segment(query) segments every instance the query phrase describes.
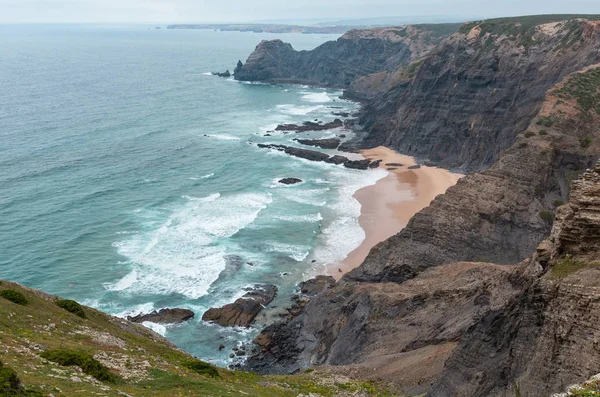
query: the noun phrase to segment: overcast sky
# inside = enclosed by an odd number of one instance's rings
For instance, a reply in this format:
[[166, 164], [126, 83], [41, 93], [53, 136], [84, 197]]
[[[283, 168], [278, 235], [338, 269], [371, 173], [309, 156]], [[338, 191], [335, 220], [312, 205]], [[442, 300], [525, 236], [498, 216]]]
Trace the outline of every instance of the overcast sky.
[[255, 0], [42, 0], [0, 0], [0, 22], [160, 22], [164, 23], [179, 22], [227, 22], [250, 21], [273, 19], [301, 19], [322, 18], [339, 19], [400, 16], [440, 16], [473, 18], [550, 13], [600, 13], [600, 0], [394, 0]]

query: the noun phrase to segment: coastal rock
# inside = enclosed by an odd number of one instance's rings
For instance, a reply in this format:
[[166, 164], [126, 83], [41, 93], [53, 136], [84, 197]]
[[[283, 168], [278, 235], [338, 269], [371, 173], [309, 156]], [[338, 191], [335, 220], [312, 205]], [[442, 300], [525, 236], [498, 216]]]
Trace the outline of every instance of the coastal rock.
[[300, 283], [299, 286], [301, 293], [306, 295], [313, 296], [318, 294], [332, 286], [336, 283], [335, 279], [331, 276], [320, 275], [316, 277]]
[[325, 160], [325, 162], [338, 165], [341, 164], [343, 164], [348, 161], [347, 157], [339, 155], [335, 155]]
[[134, 316], [128, 316], [127, 318], [129, 321], [137, 323], [150, 322], [162, 324], [166, 324], [181, 323], [190, 319], [194, 317], [195, 313], [191, 310], [178, 308], [167, 308], [161, 310], [146, 314], [141, 314]]
[[372, 162], [370, 160], [366, 159], [364, 160], [348, 160], [344, 162], [344, 166], [347, 168], [354, 169], [365, 170], [369, 169]]
[[407, 168], [411, 170], [416, 169], [420, 169], [421, 167], [421, 165], [417, 164], [415, 165], [410, 166]]
[[293, 178], [293, 177], [291, 178], [284, 178], [280, 180], [279, 179], [279, 183], [287, 185], [291, 185], [299, 183], [303, 182], [302, 181], [302, 180], [298, 178]]
[[277, 293], [277, 287], [273, 285], [256, 285], [243, 296], [235, 301], [234, 303], [228, 304], [220, 308], [211, 308], [203, 314], [202, 319], [204, 321], [214, 322], [222, 326], [232, 326], [249, 327], [256, 317], [264, 307], [273, 301]]
[[369, 165], [369, 168], [374, 169], [374, 168], [378, 168], [380, 165], [382, 161], [383, 160], [374, 160], [376, 161], [372, 161]]
[[263, 148], [267, 148], [282, 151], [289, 155], [306, 159], [312, 161], [326, 161], [330, 156], [324, 153], [316, 151], [298, 148], [283, 145], [271, 144], [258, 144], [258, 147]]
[[285, 153], [293, 156], [303, 158], [312, 161], [321, 161], [336, 164], [343, 164], [346, 168], [364, 170], [369, 169], [372, 163], [379, 165], [379, 161], [371, 162], [373, 161], [367, 159], [363, 160], [350, 160], [343, 156], [338, 155], [330, 156], [321, 152], [297, 148], [283, 145], [273, 144], [258, 144], [257, 147], [264, 148], [273, 149], [285, 152]]
[[327, 139], [294, 139], [298, 142], [304, 145], [314, 146], [319, 147], [326, 149], [336, 149], [341, 143], [340, 139], [334, 138], [329, 138]]
[[436, 44], [448, 36], [459, 27], [458, 23], [457, 24], [437, 25], [435, 29], [424, 26], [406, 26], [349, 31], [337, 40], [327, 42], [310, 51], [295, 51], [291, 45], [280, 40], [262, 41], [248, 58], [245, 64], [239, 62], [234, 72], [235, 79], [245, 81], [261, 81], [275, 83], [294, 83], [338, 87], [346, 87], [357, 78], [377, 72], [394, 70], [398, 65], [407, 63], [413, 59], [421, 57], [434, 48]]
[[388, 166], [393, 167], [403, 167], [403, 164], [399, 163], [387, 163], [384, 165]]
[[217, 72], [212, 72], [212, 76], [213, 75], [220, 77], [226, 78], [231, 77], [231, 74], [229, 70], [225, 70], [227, 71], [221, 73]]
[[343, 121], [339, 119], [335, 119], [334, 121], [326, 123], [307, 121], [300, 125], [294, 124], [285, 124], [279, 125], [274, 129], [277, 131], [291, 131], [300, 132], [319, 131], [328, 130], [341, 127], [344, 125]]

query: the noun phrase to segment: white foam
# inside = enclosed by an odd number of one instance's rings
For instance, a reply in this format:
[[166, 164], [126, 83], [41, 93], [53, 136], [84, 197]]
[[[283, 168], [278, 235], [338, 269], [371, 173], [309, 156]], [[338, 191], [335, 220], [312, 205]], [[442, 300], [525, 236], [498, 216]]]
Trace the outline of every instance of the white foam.
[[182, 198], [192, 201], [205, 202], [210, 202], [220, 198], [220, 193], [216, 193], [210, 195], [206, 197], [199, 198], [187, 195], [183, 195]]
[[134, 270], [131, 272], [116, 283], [109, 287], [108, 289], [110, 290], [117, 291], [121, 291], [127, 289], [137, 281], [137, 272], [138, 271]]
[[330, 174], [336, 182], [337, 199], [328, 204], [327, 208], [333, 210], [337, 216], [323, 228], [320, 238], [322, 240], [315, 250], [314, 256], [317, 262], [329, 264], [338, 263], [361, 244], [366, 236], [358, 221], [361, 211], [361, 205], [353, 196], [356, 191], [366, 186], [372, 185], [387, 175], [387, 171], [379, 169], [364, 171], [340, 169], [334, 171]]
[[293, 259], [299, 262], [304, 260], [308, 255], [310, 251], [310, 247], [299, 245], [288, 244], [272, 241], [265, 241], [265, 250], [268, 252], [279, 252], [287, 255]]
[[274, 218], [283, 221], [291, 222], [306, 223], [315, 223], [324, 220], [320, 212], [315, 214], [299, 215], [276, 215]]
[[332, 98], [329, 96], [327, 92], [312, 93], [304, 92], [303, 93], [302, 100], [309, 102], [316, 103], [324, 103], [331, 102]]
[[203, 73], [203, 75], [212, 76], [212, 73], [210, 72], [207, 72]]
[[208, 134], [207, 137], [208, 137], [220, 140], [231, 141], [239, 141], [242, 139], [241, 138], [226, 134]]
[[307, 106], [287, 104], [276, 105], [277, 110], [285, 114], [293, 115], [298, 116], [303, 116], [312, 113], [326, 107], [322, 105], [311, 106]]
[[142, 325], [150, 329], [155, 332], [164, 337], [166, 335], [167, 331], [167, 327], [164, 325], [158, 324], [151, 322], [143, 322]]
[[206, 179], [210, 178], [214, 176], [214, 173], [212, 173], [199, 177], [191, 177], [188, 179], [193, 180], [197, 180]]
[[[222, 197], [215, 194], [202, 199], [192, 199], [175, 209], [166, 221], [146, 223], [154, 226], [149, 231], [131, 236], [127, 239], [113, 243], [119, 254], [128, 259], [129, 274], [106, 288], [134, 294], [159, 294], [166, 295], [176, 293], [195, 299], [207, 294], [209, 288], [226, 266], [226, 253], [223, 247], [215, 244], [221, 239], [228, 238], [254, 221], [258, 215], [272, 200], [271, 194], [255, 194], [249, 193]], [[143, 220], [149, 217], [161, 215], [151, 210], [149, 216], [143, 212], [137, 215]]]
[[288, 200], [302, 204], [314, 206], [321, 207], [327, 204], [326, 195], [330, 188], [324, 188], [322, 189], [310, 189], [306, 190], [294, 189], [278, 189], [277, 191], [279, 195]]

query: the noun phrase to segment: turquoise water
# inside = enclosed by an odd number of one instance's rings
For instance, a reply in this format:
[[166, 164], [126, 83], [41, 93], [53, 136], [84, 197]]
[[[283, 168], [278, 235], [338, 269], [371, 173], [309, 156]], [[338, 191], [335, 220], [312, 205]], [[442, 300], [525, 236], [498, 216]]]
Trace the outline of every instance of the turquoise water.
[[[384, 170], [356, 171], [322, 163], [314, 163], [255, 147], [254, 142], [291, 144], [293, 137], [330, 137], [341, 131], [263, 136], [277, 124], [317, 119], [332, 121], [332, 106], [354, 111], [357, 105], [339, 99], [341, 92], [305, 87], [241, 83], [212, 76], [207, 72], [231, 69], [239, 59], [244, 59], [261, 39], [283, 38], [299, 49], [310, 49], [336, 36], [320, 35], [264, 35], [248, 33], [149, 29], [145, 26], [0, 26], [0, 88], [0, 277], [79, 301], [120, 316], [167, 307], [188, 307], [197, 313], [196, 318], [182, 326], [153, 326], [185, 350], [220, 365], [226, 365], [228, 350], [235, 344], [253, 337], [265, 316], [251, 330], [227, 329], [201, 322], [200, 317], [207, 308], [231, 302], [244, 293], [243, 288], [258, 283], [275, 283], [281, 290], [274, 306], [283, 305], [298, 282], [324, 270], [324, 264], [339, 261], [365, 238], [356, 220], [361, 208], [352, 197], [354, 191], [386, 175]], [[304, 183], [286, 188], [276, 182], [283, 177], [299, 177]], [[228, 347], [221, 353], [217, 348], [221, 342]]]

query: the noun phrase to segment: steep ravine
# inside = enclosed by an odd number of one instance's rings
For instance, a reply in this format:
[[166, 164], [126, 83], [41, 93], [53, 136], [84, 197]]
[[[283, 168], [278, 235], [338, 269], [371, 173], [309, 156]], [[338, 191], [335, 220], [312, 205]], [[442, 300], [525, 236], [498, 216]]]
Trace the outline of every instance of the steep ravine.
[[[310, 300], [301, 314], [284, 323], [273, 325], [264, 330], [258, 340], [262, 352], [249, 360], [247, 367], [262, 372], [291, 372], [316, 365], [333, 366], [389, 380], [410, 395], [427, 391], [443, 371], [449, 375], [436, 383], [435, 395], [504, 395], [507, 389], [497, 389], [486, 383], [487, 389], [469, 389], [464, 385], [472, 383], [477, 376], [503, 378], [503, 372], [492, 369], [493, 358], [485, 361], [491, 374], [460, 377], [472, 357], [466, 357], [462, 363], [454, 352], [457, 345], [468, 352], [472, 333], [486, 321], [495, 313], [503, 316], [521, 298], [531, 282], [515, 264], [530, 256], [549, 233], [555, 207], [569, 198], [571, 181], [580, 173], [594, 164], [600, 152], [599, 98], [596, 94], [600, 88], [600, 68], [592, 67], [568, 76], [546, 93], [529, 125], [515, 135], [515, 141], [488, 171], [470, 174], [414, 217], [402, 232], [374, 248], [364, 263], [327, 291]], [[580, 381], [600, 371], [591, 360], [591, 366], [579, 374], [567, 367], [560, 382], [549, 383], [544, 391], [561, 389], [568, 380]], [[531, 390], [542, 390], [530, 374]], [[493, 349], [476, 353], [487, 357], [495, 354]], [[446, 361], [449, 356], [457, 363], [453, 368]], [[509, 353], [507, 365], [514, 365]]]

